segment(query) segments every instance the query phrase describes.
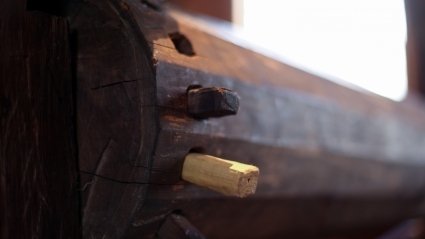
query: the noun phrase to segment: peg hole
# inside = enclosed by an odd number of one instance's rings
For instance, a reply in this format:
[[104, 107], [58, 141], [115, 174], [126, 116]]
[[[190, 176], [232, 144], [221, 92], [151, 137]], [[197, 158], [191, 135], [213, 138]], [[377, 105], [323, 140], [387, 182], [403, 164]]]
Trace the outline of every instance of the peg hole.
[[169, 36], [176, 50], [181, 54], [183, 54], [189, 56], [195, 56], [195, 53], [192, 44], [188, 38], [184, 35], [178, 32], [172, 32], [174, 33], [170, 33]]
[[196, 153], [205, 154], [206, 152], [206, 150], [202, 147], [194, 147], [190, 149], [189, 152], [190, 153]]

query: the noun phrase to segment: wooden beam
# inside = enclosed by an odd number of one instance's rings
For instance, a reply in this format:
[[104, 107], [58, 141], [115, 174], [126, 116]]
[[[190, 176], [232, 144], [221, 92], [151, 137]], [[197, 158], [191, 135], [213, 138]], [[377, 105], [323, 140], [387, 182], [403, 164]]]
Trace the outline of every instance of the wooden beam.
[[[368, 93], [355, 91], [245, 49], [206, 33], [208, 26], [199, 27], [187, 18], [175, 15], [179, 31], [191, 41], [196, 56], [187, 57], [170, 48], [166, 38], [156, 37], [147, 40], [153, 43], [158, 94], [157, 98], [160, 109], [160, 130], [153, 163], [152, 183], [174, 183], [173, 187], [151, 186], [144, 206], [145, 214], [141, 213], [138, 220], [145, 220], [156, 211], [181, 209], [190, 220], [198, 222], [198, 227], [207, 237], [269, 237], [273, 235], [315, 237], [319, 231], [331, 234], [339, 231], [352, 232], [387, 226], [411, 215], [425, 213], [422, 190], [414, 190], [425, 187], [425, 178], [423, 157], [425, 150], [420, 142], [425, 142], [425, 112], [423, 106], [396, 102]], [[255, 195], [243, 201], [220, 198], [215, 194], [187, 184], [180, 186], [178, 168], [182, 167], [185, 155], [194, 147], [199, 152], [258, 166], [262, 175]], [[189, 85], [201, 85], [205, 87], [224, 87], [237, 93], [240, 97], [240, 106], [237, 115], [199, 121], [187, 114], [184, 93]], [[150, 31], [142, 26], [148, 20], [129, 3], [141, 30], [148, 36]], [[225, 228], [228, 223], [224, 218], [237, 222], [231, 233], [217, 228]], [[259, 225], [268, 225], [261, 230], [247, 233], [244, 228], [253, 228]], [[310, 212], [307, 217], [304, 213], [307, 207]], [[195, 200], [200, 207], [192, 206]], [[393, 195], [404, 195], [402, 199]], [[161, 207], [158, 201], [164, 202]], [[364, 214], [365, 210], [372, 213]]]
[[[77, 76], [78, 130], [80, 168], [85, 189], [82, 200], [84, 236], [135, 238], [139, 236], [154, 237], [167, 216], [178, 209], [209, 238], [243, 238], [297, 237], [314, 238], [318, 235], [333, 235], [385, 227], [414, 215], [424, 215], [425, 161], [425, 109], [422, 104], [398, 103], [375, 95], [346, 88], [234, 44], [209, 33], [208, 26], [198, 27], [190, 17], [175, 14], [173, 19], [166, 13], [137, 1], [113, 1], [89, 0], [81, 4], [80, 12], [71, 19], [71, 25], [79, 37]], [[262, 175], [255, 195], [244, 199], [226, 197], [181, 180], [185, 157], [190, 151], [259, 166]], [[196, 118], [188, 112], [188, 88], [193, 85], [229, 89], [240, 97], [238, 114], [206, 119]], [[192, 49], [188, 55], [170, 38], [170, 34], [177, 32]], [[262, 228], [253, 231], [245, 228]], [[226, 230], [232, 223], [232, 231]]]

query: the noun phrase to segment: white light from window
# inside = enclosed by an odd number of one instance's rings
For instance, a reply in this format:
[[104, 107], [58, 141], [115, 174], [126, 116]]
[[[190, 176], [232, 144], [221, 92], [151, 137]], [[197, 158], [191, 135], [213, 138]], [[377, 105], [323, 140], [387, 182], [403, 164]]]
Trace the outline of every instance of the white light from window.
[[346, 81], [386, 97], [396, 100], [400, 100], [406, 95], [407, 87], [407, 77], [405, 48], [406, 36], [406, 24], [403, 0], [292, 0], [244, 0], [243, 24], [244, 32], [249, 39], [281, 56], [290, 63], [334, 81]]

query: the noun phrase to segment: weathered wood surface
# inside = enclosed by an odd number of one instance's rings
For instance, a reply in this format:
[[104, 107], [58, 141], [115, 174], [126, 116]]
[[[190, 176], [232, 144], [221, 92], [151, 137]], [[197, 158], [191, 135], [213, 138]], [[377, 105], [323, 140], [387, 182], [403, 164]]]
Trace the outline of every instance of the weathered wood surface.
[[126, 11], [126, 6], [118, 1], [88, 1], [80, 6], [74, 7], [79, 10], [71, 18], [71, 26], [74, 32], [78, 48], [77, 63], [77, 90], [79, 162], [81, 172], [83, 236], [87, 238], [121, 238], [133, 221], [133, 215], [144, 201], [155, 140], [157, 135], [156, 96], [151, 54], [142, 34]]
[[[91, 0], [83, 3], [70, 21], [77, 38], [78, 52], [77, 85], [79, 158], [83, 189], [83, 224], [85, 237], [118, 238], [154, 237], [163, 222], [173, 211], [178, 210], [209, 238], [266, 238], [296, 235], [307, 238], [356, 232], [385, 227], [408, 217], [425, 215], [425, 109], [422, 104], [397, 103], [371, 94], [354, 91], [242, 48], [206, 33], [182, 18], [171, 19], [163, 12], [153, 9], [137, 0], [111, 1]], [[245, 199], [228, 198], [181, 181], [181, 171], [185, 155], [191, 150], [258, 166], [262, 173], [255, 197]], [[223, 87], [234, 90], [240, 97], [240, 107], [237, 115], [201, 120], [193, 118], [187, 113], [186, 92], [190, 85], [201, 85], [205, 87]], [[185, 54], [185, 49], [177, 49], [170, 37], [175, 35], [192, 44], [194, 54]]]
[[201, 232], [200, 232], [184, 217], [180, 215], [173, 213], [166, 218], [159, 229], [157, 235], [157, 239], [205, 239]]
[[0, 1], [0, 199], [0, 239], [29, 238], [80, 238], [79, 201], [77, 162], [75, 139], [74, 111], [72, 96], [72, 82], [70, 48], [68, 38], [68, 28], [66, 19], [36, 11], [27, 11], [25, 0]]

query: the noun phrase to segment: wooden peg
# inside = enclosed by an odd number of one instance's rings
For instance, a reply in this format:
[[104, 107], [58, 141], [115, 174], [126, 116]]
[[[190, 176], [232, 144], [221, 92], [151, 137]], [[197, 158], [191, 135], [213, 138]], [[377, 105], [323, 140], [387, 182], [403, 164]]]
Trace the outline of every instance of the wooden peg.
[[187, 106], [189, 114], [196, 118], [203, 119], [213, 117], [220, 117], [229, 115], [233, 115], [237, 114], [239, 107], [239, 97], [236, 92], [225, 88], [213, 87], [203, 88], [205, 87], [190, 87], [187, 92]]
[[245, 197], [255, 193], [259, 174], [259, 169], [255, 166], [218, 158], [213, 156], [196, 153], [191, 153], [186, 156], [183, 166], [182, 175], [183, 179], [194, 184], [205, 187], [224, 194], [241, 197]]

